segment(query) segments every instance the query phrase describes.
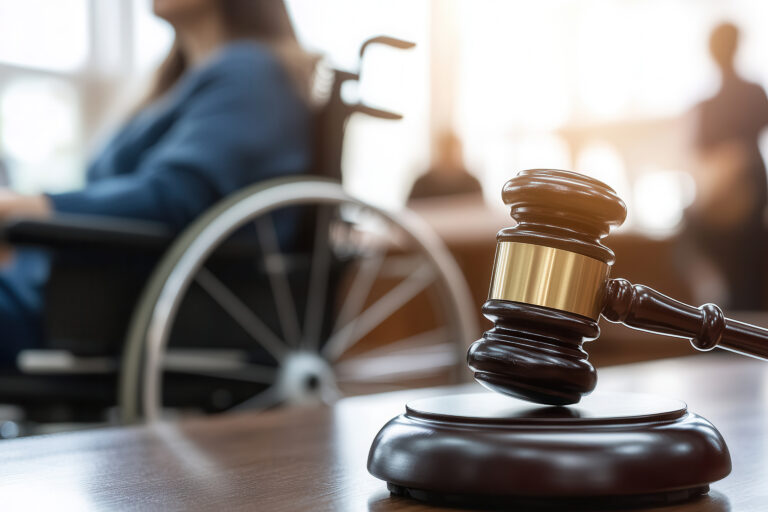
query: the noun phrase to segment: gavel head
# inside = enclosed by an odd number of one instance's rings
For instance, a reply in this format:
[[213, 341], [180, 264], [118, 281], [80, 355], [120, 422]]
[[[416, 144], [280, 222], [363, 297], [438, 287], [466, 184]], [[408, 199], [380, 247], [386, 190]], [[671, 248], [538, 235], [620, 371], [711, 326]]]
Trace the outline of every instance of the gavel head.
[[535, 402], [553, 405], [575, 404], [596, 386], [596, 373], [581, 345], [599, 336], [598, 323], [610, 269], [614, 261], [614, 253], [600, 242], [613, 226], [621, 225], [626, 216], [626, 207], [614, 190], [597, 180], [569, 171], [535, 169], [522, 171], [504, 185], [502, 196], [518, 225], [499, 232], [491, 285], [488, 300], [483, 306], [483, 314], [495, 325], [470, 347], [467, 358], [476, 380], [491, 390]]

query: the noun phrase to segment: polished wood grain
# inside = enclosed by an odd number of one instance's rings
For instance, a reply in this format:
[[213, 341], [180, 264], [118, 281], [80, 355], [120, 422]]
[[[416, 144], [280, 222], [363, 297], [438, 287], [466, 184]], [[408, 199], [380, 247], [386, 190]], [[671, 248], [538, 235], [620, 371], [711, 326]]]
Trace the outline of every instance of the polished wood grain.
[[726, 318], [721, 310], [717, 305], [709, 303], [699, 307], [693, 307], [660, 293], [645, 285], [633, 285], [625, 279], [610, 279], [607, 286], [603, 316], [610, 321], [624, 324], [634, 328], [655, 333], [690, 338], [694, 347], [701, 350], [709, 350], [718, 347], [734, 352], [768, 360], [768, 329]]
[[[0, 442], [0, 505], [3, 510], [253, 510], [276, 511], [331, 510], [346, 511], [433, 511], [438, 509], [400, 498], [391, 498], [384, 483], [367, 474], [366, 463], [370, 443], [381, 425], [403, 411], [406, 402], [419, 397], [456, 392], [458, 388], [434, 388], [346, 399], [333, 406], [284, 409], [261, 414], [247, 413], [126, 428], [113, 428]], [[719, 428], [730, 448], [733, 462], [733, 473], [713, 486], [710, 496], [688, 504], [660, 509], [666, 512], [691, 511], [765, 511], [768, 498], [768, 366], [763, 362], [726, 355], [700, 354], [693, 357], [603, 369], [600, 375], [599, 390], [656, 393], [685, 400], [693, 411], [709, 419]], [[458, 390], [477, 392], [481, 388], [473, 383]]]

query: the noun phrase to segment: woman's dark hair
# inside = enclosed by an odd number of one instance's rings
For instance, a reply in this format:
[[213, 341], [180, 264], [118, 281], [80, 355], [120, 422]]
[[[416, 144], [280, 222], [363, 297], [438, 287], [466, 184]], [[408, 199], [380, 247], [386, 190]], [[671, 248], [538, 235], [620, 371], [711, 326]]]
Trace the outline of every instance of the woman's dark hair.
[[[265, 43], [277, 54], [285, 68], [295, 81], [303, 94], [308, 93], [310, 77], [313, 71], [314, 59], [301, 50], [283, 0], [218, 0], [225, 26], [231, 39], [250, 39]], [[171, 89], [188, 68], [188, 61], [177, 40], [173, 44], [168, 55], [159, 67], [153, 84], [147, 97], [143, 103], [149, 104]]]

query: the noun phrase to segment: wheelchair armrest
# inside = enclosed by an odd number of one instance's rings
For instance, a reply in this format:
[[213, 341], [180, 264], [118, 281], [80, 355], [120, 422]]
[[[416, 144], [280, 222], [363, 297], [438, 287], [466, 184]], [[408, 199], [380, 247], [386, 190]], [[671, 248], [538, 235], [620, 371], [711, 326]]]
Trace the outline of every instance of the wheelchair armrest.
[[0, 239], [10, 245], [43, 247], [49, 249], [91, 249], [131, 251], [147, 251], [151, 252], [164, 250], [172, 243], [175, 233], [169, 226], [159, 223], [131, 219], [80, 215], [57, 215], [48, 219], [17, 218], [7, 220], [0, 228]]

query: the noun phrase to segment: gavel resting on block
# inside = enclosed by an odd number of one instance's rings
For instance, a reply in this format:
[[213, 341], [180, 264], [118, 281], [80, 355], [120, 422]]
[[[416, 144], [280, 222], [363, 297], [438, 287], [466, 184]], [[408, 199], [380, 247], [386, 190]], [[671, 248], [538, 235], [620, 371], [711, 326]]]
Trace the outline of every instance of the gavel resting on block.
[[695, 309], [644, 286], [609, 277], [615, 254], [600, 241], [626, 218], [626, 206], [609, 186], [577, 173], [554, 170], [524, 170], [505, 184], [502, 196], [518, 225], [499, 232], [489, 297], [482, 310], [495, 326], [471, 345], [466, 359], [477, 381], [495, 393], [467, 393], [421, 399], [407, 404], [406, 411], [386, 424], [373, 441], [368, 460], [368, 471], [387, 482], [391, 493], [426, 501], [462, 505], [542, 506], [562, 510], [583, 506], [627, 507], [666, 505], [706, 495], [710, 483], [727, 476], [732, 466], [723, 437], [709, 421], [689, 411], [685, 402], [661, 396], [594, 391], [598, 377], [581, 344], [599, 337], [598, 317], [630, 327], [678, 337], [688, 337], [699, 351], [717, 347], [760, 358], [768, 358], [768, 330], [725, 318], [720, 308], [710, 303]]
[[695, 348], [706, 351], [717, 347], [760, 358], [768, 358], [768, 330], [725, 318], [718, 305], [706, 304], [698, 308], [684, 304], [643, 285], [633, 285], [623, 279], [608, 279], [615, 254], [600, 242], [613, 226], [621, 225], [626, 216], [626, 206], [613, 190], [605, 184], [577, 173], [555, 170], [530, 170], [521, 172], [504, 185], [502, 196], [518, 225], [500, 231], [488, 301], [483, 306], [483, 314], [495, 325], [470, 347], [467, 359], [476, 380], [489, 389], [537, 403], [556, 405], [574, 404], [596, 387], [596, 372], [581, 344], [599, 337], [598, 319], [601, 314], [609, 321], [656, 333], [689, 338]]

